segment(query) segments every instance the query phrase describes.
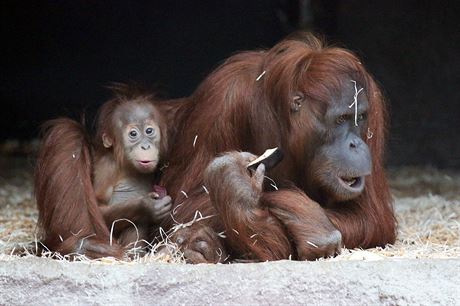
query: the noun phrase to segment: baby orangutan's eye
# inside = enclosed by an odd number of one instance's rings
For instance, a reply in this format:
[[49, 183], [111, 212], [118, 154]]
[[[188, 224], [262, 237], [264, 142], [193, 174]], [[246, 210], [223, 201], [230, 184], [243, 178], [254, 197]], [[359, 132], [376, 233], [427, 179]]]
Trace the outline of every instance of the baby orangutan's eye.
[[152, 127], [148, 127], [145, 131], [146, 135], [149, 136], [153, 135], [154, 133], [154, 129]]
[[129, 131], [129, 138], [132, 139], [136, 139], [138, 135], [138, 134], [137, 130], [133, 129]]

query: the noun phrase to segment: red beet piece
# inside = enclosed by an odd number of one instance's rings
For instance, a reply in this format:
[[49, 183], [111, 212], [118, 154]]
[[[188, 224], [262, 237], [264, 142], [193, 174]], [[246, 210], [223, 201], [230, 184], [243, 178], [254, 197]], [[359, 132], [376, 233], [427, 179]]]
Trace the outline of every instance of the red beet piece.
[[158, 185], [154, 185], [153, 187], [153, 191], [158, 194], [159, 198], [160, 199], [166, 196], [167, 195], [167, 191], [165, 187]]

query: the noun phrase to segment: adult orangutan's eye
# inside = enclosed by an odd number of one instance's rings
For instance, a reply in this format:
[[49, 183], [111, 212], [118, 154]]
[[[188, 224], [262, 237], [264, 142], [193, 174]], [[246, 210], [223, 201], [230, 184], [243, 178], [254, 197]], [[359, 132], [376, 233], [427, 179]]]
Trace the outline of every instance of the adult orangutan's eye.
[[362, 113], [357, 116], [357, 121], [362, 121], [366, 119], [367, 118], [367, 114], [366, 113]]
[[346, 116], [342, 116], [344, 115], [340, 116], [336, 119], [336, 123], [339, 125], [343, 124], [346, 120], [347, 119]]

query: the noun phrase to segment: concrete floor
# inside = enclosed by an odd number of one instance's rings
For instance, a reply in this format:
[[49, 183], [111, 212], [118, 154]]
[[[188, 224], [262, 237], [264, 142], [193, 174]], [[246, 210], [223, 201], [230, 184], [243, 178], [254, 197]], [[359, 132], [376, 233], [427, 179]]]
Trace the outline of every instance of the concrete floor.
[[174, 305], [178, 304], [197, 305], [211, 304], [220, 305], [237, 304], [286, 305], [456, 305], [460, 304], [460, 260], [452, 259], [359, 261], [299, 262], [285, 261], [250, 264], [212, 265], [193, 265], [153, 263], [145, 264], [106, 264], [98, 262], [81, 262], [69, 263], [41, 258], [27, 257], [22, 259], [0, 262], [0, 305], [44, 304], [93, 305]]

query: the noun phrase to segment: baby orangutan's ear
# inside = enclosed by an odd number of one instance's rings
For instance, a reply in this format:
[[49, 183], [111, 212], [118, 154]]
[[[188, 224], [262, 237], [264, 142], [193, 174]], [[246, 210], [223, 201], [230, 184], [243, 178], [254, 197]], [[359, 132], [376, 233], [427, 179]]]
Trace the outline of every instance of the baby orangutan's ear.
[[111, 137], [109, 137], [105, 132], [104, 134], [103, 132], [102, 137], [103, 144], [105, 148], [109, 148], [112, 147], [113, 143], [113, 141]]

